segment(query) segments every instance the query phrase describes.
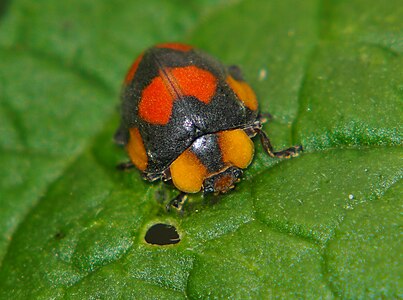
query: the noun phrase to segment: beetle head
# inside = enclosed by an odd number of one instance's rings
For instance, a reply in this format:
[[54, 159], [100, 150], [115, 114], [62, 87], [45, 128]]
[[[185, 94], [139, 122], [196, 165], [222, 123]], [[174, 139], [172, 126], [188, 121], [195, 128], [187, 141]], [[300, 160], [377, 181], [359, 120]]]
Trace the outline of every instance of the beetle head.
[[242, 170], [236, 167], [232, 166], [219, 173], [217, 173], [205, 179], [203, 184], [204, 190], [203, 189], [204, 194], [212, 193], [216, 194], [225, 193], [234, 188], [235, 187], [235, 183], [239, 182], [242, 175]]

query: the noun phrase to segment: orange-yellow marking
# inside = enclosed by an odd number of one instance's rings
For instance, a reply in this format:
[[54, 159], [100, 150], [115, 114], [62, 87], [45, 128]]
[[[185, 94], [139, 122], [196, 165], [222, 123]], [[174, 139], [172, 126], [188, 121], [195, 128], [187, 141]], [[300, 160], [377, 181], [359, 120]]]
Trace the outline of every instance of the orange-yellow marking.
[[229, 75], [226, 80], [229, 85], [236, 94], [238, 96], [239, 100], [243, 102], [246, 107], [252, 110], [257, 110], [258, 106], [258, 104], [256, 96], [253, 90], [252, 89], [246, 82], [240, 81], [235, 80], [232, 76]]
[[141, 99], [139, 105], [139, 114], [141, 118], [150, 123], [155, 124], [163, 125], [168, 123], [171, 114], [173, 103], [173, 96], [160, 76], [154, 78], [150, 84], [143, 90]]
[[197, 157], [197, 156], [188, 150], [186, 150], [171, 164], [170, 169], [173, 182], [176, 187], [180, 190], [187, 193], [194, 193], [199, 192], [201, 188], [204, 180], [207, 175], [207, 170]]
[[130, 136], [128, 144], [126, 145], [127, 151], [131, 160], [136, 167], [140, 170], [143, 171], [146, 169], [148, 161], [147, 155], [142, 138], [138, 129], [139, 128], [130, 128], [129, 133], [130, 131]]
[[212, 98], [215, 93], [217, 83], [214, 75], [207, 71], [199, 68], [195, 66], [189, 66], [185, 67], [181, 67], [172, 69], [171, 73], [172, 73], [174, 80], [176, 80], [183, 96], [193, 96], [197, 98], [201, 101], [207, 104], [211, 101]]
[[252, 141], [245, 132], [241, 129], [232, 130], [224, 131], [218, 133], [219, 140], [219, 144], [222, 154], [224, 162], [228, 162], [239, 168], [245, 168], [251, 163], [254, 153], [254, 146]]
[[204, 103], [208, 104], [214, 95], [216, 90], [217, 82], [214, 76], [209, 72], [194, 66], [188, 66], [169, 69], [160, 72], [160, 76], [155, 77], [147, 87], [143, 90], [141, 99], [139, 105], [139, 114], [141, 118], [152, 124], [164, 125], [168, 123], [172, 112], [173, 103], [178, 97], [185, 96], [193, 96]]

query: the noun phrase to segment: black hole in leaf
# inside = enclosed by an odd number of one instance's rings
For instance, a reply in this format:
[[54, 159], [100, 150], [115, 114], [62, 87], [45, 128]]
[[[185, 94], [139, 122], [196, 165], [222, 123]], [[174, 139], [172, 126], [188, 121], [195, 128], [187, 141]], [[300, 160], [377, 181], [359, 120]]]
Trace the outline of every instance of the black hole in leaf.
[[150, 227], [147, 232], [145, 236], [145, 241], [150, 244], [161, 245], [177, 244], [180, 240], [179, 234], [177, 232], [175, 227], [171, 225], [167, 224], [158, 223]]

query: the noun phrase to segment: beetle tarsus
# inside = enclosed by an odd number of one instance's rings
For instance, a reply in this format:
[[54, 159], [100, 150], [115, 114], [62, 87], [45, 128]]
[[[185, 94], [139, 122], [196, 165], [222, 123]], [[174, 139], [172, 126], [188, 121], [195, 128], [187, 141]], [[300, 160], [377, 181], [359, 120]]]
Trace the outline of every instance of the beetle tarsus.
[[303, 149], [302, 145], [297, 145], [292, 147], [276, 152], [274, 152], [275, 157], [280, 158], [289, 158], [298, 156]]
[[173, 199], [166, 205], [166, 209], [168, 212], [170, 211], [172, 207], [181, 212], [183, 212], [183, 206], [187, 199], [188, 195], [187, 193], [183, 192], [180, 193], [180, 194]]
[[274, 150], [268, 137], [265, 133], [265, 132], [259, 129], [258, 131], [262, 145], [267, 154], [272, 157], [283, 158], [289, 158], [298, 156], [301, 151], [303, 151], [303, 149], [302, 145], [293, 146], [289, 148], [279, 151], [274, 151]]

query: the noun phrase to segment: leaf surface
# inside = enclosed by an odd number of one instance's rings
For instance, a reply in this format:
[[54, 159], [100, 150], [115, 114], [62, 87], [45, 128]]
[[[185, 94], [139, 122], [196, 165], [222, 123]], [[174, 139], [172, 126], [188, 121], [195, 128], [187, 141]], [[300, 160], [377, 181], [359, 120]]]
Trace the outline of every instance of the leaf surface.
[[[177, 299], [196, 298], [396, 298], [403, 293], [401, 241], [402, 174], [403, 58], [403, 12], [399, 1], [378, 2], [365, 0], [343, 1], [229, 1], [75, 1], [68, 2], [15, 0], [0, 5], [0, 280], [0, 298], [26, 299], [137, 298]], [[183, 216], [165, 212], [163, 202], [175, 195], [176, 191], [142, 181], [138, 172], [119, 172], [114, 165], [126, 159], [126, 154], [112, 143], [112, 136], [119, 122], [117, 109], [121, 80], [136, 55], [156, 42], [180, 41], [193, 44], [209, 52], [227, 64], [238, 64], [259, 98], [261, 110], [272, 114], [274, 119], [264, 126], [276, 149], [302, 143], [306, 150], [299, 158], [288, 160], [273, 159], [264, 154], [257, 140], [255, 159], [235, 191], [216, 198], [191, 195]], [[156, 223], [173, 224], [182, 240], [177, 244], [161, 246], [147, 244], [144, 239], [147, 230]]]

